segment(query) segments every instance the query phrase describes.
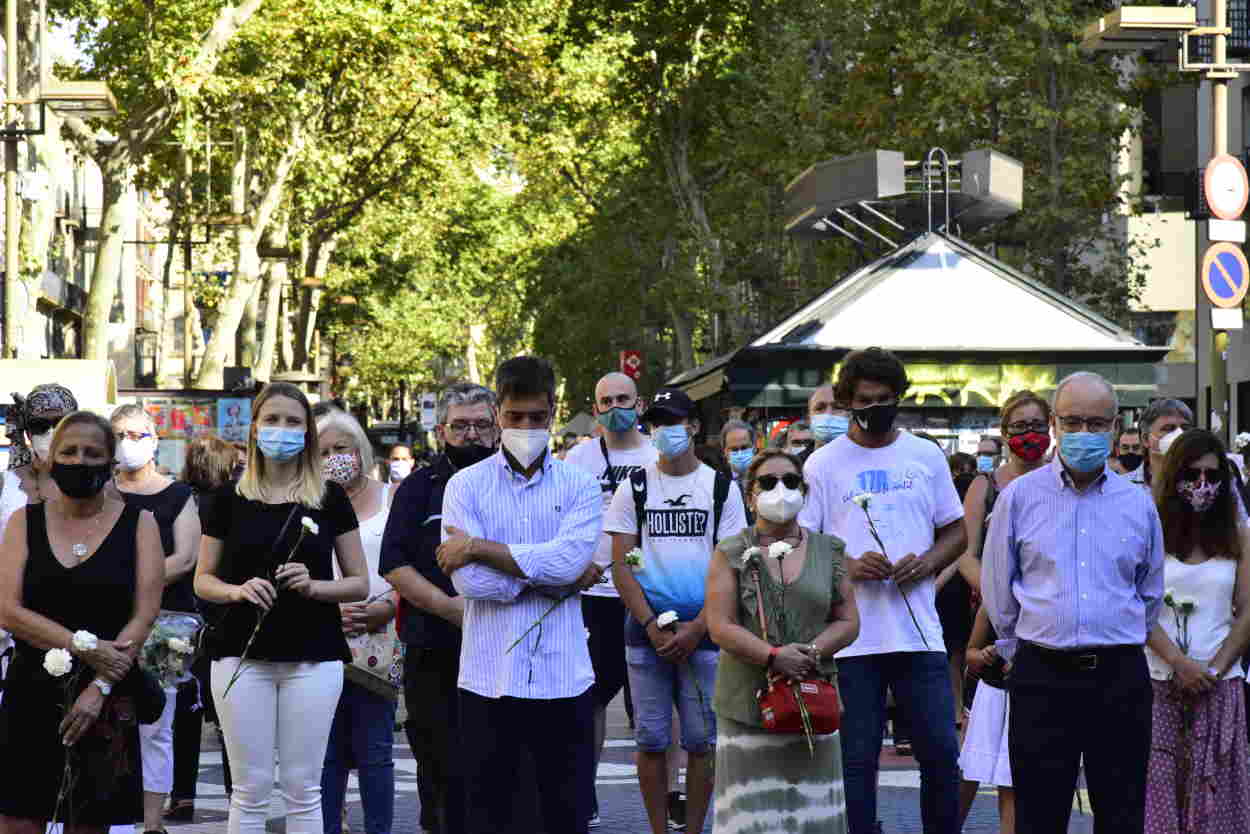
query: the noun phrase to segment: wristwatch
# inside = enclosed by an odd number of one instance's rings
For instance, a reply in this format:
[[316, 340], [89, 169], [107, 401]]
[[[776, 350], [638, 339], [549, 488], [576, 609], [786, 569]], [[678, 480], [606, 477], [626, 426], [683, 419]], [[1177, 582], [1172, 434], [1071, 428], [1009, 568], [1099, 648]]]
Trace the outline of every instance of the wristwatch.
[[108, 697], [112, 691], [113, 685], [102, 678], [97, 678], [92, 682], [103, 696]]

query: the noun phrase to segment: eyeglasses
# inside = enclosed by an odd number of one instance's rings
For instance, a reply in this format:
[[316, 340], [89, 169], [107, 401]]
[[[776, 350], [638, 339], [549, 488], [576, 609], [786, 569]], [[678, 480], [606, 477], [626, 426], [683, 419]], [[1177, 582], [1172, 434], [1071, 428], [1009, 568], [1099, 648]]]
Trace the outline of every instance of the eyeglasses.
[[1033, 421], [1018, 421], [1007, 424], [1006, 428], [1008, 435], [1016, 435], [1030, 433], [1043, 433], [1047, 431], [1048, 425], [1044, 420], [1035, 420]]
[[59, 418], [30, 418], [25, 423], [25, 430], [32, 436], [40, 435], [52, 430], [59, 421]]
[[761, 475], [756, 480], [760, 487], [761, 491], [767, 492], [775, 488], [779, 480], [787, 488], [792, 490], [797, 489], [802, 485], [803, 481], [802, 476], [795, 473], [787, 473], [780, 476], [772, 474]]
[[1096, 417], [1083, 417], [1068, 415], [1070, 416], [1061, 416], [1056, 419], [1065, 432], [1079, 432], [1085, 429], [1094, 433], [1108, 432], [1114, 424], [1114, 418]]
[[150, 433], [142, 433], [131, 431], [126, 431], [122, 432], [117, 432], [116, 435], [118, 441], [129, 440], [137, 442], [152, 436]]
[[1227, 477], [1226, 472], [1222, 469], [1206, 469], [1195, 467], [1189, 467], [1178, 471], [1178, 481], [1190, 481], [1195, 482], [1200, 480], [1204, 480], [1209, 483], [1223, 483]]
[[479, 420], [477, 421], [456, 421], [447, 425], [447, 429], [453, 434], [459, 436], [465, 435], [470, 429], [474, 429], [480, 435], [484, 435], [491, 432], [495, 427], [494, 422], [486, 420]]

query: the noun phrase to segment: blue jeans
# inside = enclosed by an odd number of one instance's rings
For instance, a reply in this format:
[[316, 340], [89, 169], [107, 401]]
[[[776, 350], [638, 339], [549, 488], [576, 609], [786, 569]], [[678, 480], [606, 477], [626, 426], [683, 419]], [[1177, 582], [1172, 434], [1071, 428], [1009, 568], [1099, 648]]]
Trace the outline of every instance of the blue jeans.
[[639, 751], [655, 753], [667, 751], [672, 739], [672, 712], [675, 704], [680, 718], [681, 747], [689, 753], [707, 753], [715, 747], [716, 723], [711, 700], [715, 691], [718, 650], [698, 649], [685, 661], [674, 663], [659, 657], [653, 646], [627, 645], [626, 652], [628, 673], [635, 709], [636, 741]]
[[939, 652], [909, 652], [860, 656], [838, 660], [838, 678], [844, 705], [841, 738], [849, 829], [850, 834], [872, 834], [877, 816], [877, 776], [886, 712], [886, 691], [888, 686], [911, 722], [913, 751], [921, 770], [921, 814], [924, 834], [957, 834], [959, 781], [957, 738], [953, 720], [954, 708], [946, 655]]
[[344, 806], [349, 769], [357, 769], [366, 834], [390, 834], [393, 821], [395, 791], [393, 745], [397, 704], [346, 680], [331, 727], [322, 776], [322, 806], [325, 834], [340, 834], [342, 810]]

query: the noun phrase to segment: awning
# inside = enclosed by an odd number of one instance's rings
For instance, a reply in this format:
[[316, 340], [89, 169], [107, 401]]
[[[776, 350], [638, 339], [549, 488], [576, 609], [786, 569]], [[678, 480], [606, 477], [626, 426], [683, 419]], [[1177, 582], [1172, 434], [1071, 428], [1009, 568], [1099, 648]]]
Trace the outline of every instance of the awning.
[[49, 359], [33, 360], [0, 360], [0, 405], [13, 405], [13, 392], [25, 397], [37, 384], [58, 383], [72, 391], [81, 409], [106, 412], [117, 403], [117, 381], [112, 360]]

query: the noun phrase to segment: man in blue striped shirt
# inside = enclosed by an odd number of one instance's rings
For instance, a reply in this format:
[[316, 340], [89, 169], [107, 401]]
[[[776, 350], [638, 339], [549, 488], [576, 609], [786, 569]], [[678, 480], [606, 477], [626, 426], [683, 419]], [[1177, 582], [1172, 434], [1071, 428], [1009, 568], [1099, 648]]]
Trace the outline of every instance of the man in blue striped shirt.
[[1016, 802], [1016, 830], [1021, 834], [1060, 834], [1066, 830], [1082, 756], [1099, 834], [1142, 834], [1147, 770], [1150, 750], [1152, 691], [1142, 647], [1159, 614], [1163, 592], [1163, 537], [1158, 515], [1148, 493], [1105, 467], [1119, 408], [1112, 384], [1096, 374], [1083, 372], [1064, 379], [1056, 389], [1051, 420], [1060, 450], [1051, 464], [1016, 479], [1000, 494], [992, 514], [983, 557], [982, 592], [987, 612], [1000, 638], [1000, 652], [1010, 663], [1009, 751]]
[[599, 581], [604, 570], [591, 562], [601, 530], [602, 502], [598, 480], [583, 470], [553, 458], [548, 451], [555, 398], [555, 376], [549, 362], [524, 355], [503, 362], [496, 374], [502, 449], [482, 462], [459, 471], [447, 482], [443, 505], [444, 540], [438, 551], [439, 563], [465, 601], [459, 684], [462, 765], [466, 784], [466, 834], [532, 834], [513, 814], [513, 788], [525, 749], [534, 761], [545, 834], [586, 834], [590, 807], [583, 776], [593, 765], [593, 677], [578, 591]]

